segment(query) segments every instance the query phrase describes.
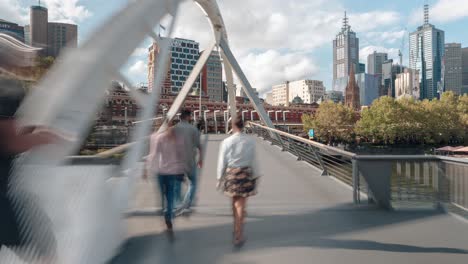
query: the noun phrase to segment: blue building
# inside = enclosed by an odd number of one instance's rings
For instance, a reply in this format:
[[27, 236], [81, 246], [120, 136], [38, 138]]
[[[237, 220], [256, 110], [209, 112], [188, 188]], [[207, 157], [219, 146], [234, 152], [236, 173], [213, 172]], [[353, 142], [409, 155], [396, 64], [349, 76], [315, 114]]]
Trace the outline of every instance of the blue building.
[[9, 35], [14, 37], [20, 41], [24, 43], [25, 42], [24, 27], [20, 26], [17, 24], [0, 19], [0, 33], [8, 34]]
[[356, 81], [359, 88], [360, 94], [360, 102], [361, 106], [370, 106], [374, 100], [378, 98], [379, 96], [379, 90], [380, 78], [378, 75], [374, 75], [363, 73], [359, 73], [361, 74], [356, 74]]

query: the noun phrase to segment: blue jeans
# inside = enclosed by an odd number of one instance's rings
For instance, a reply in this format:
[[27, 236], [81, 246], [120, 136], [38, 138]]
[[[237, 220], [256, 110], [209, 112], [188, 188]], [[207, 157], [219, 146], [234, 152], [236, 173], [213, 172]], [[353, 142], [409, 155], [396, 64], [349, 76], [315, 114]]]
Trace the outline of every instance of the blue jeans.
[[168, 221], [172, 221], [173, 217], [174, 201], [174, 190], [176, 181], [176, 177], [181, 175], [158, 175], [157, 178], [160, 190], [161, 196], [161, 200], [165, 213], [165, 220]]

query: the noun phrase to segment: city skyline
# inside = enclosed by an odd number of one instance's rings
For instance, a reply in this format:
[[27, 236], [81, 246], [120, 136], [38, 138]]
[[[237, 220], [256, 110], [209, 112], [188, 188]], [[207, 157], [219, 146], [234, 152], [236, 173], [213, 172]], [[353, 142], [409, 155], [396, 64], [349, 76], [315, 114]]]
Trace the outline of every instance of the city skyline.
[[[340, 29], [344, 11], [347, 10], [351, 26], [360, 39], [360, 62], [367, 63], [367, 55], [375, 51], [389, 53], [389, 58], [398, 61], [397, 53], [401, 46], [402, 36], [406, 35], [406, 44], [404, 50], [404, 64], [408, 65], [408, 35], [423, 22], [422, 11], [424, 0], [408, 3], [400, 0], [389, 3], [377, 3], [365, 0], [349, 1], [288, 1], [267, 1], [263, 0], [251, 1], [240, 7], [231, 1], [218, 1], [224, 12], [227, 27], [231, 32], [230, 39], [234, 53], [238, 55], [241, 63], [254, 87], [258, 87], [261, 95], [270, 90], [272, 85], [286, 80], [305, 79], [322, 80], [329, 91], [332, 87], [333, 71], [332, 46], [331, 42]], [[104, 20], [112, 13], [126, 4], [127, 0], [115, 0], [111, 5], [99, 1], [45, 0], [41, 3], [48, 6], [50, 19], [59, 22], [74, 22], [80, 26], [80, 41], [84, 40]], [[468, 46], [468, 37], [463, 34], [463, 24], [468, 23], [468, 9], [461, 0], [428, 1], [431, 7], [431, 23], [446, 32], [446, 42], [455, 42], [462, 43], [462, 47]], [[183, 4], [183, 11], [186, 15], [182, 18], [174, 36], [191, 39], [200, 42], [202, 50], [207, 44], [208, 26], [203, 15], [192, 2]], [[146, 82], [147, 70], [147, 54], [138, 49], [122, 71], [135, 83]], [[25, 10], [38, 1], [28, 1], [0, 0], [1, 5], [10, 7], [0, 11], [0, 18], [23, 25], [27, 24], [21, 19], [28, 15]], [[240, 24], [238, 14], [245, 10], [249, 14]], [[265, 34], [257, 34], [249, 29], [254, 25]], [[149, 40], [140, 47], [146, 51], [151, 41]]]

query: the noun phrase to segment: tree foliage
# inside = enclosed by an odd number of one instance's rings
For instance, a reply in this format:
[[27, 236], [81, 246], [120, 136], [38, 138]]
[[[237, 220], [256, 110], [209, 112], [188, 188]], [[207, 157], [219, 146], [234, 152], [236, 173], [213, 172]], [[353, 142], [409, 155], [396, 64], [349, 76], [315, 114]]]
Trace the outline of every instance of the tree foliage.
[[466, 99], [455, 95], [451, 92], [447, 92], [442, 95], [440, 100], [430, 100], [419, 101], [408, 98], [398, 100], [388, 97], [382, 97], [376, 100], [369, 109], [363, 111], [360, 119], [356, 125], [356, 133], [365, 140], [375, 143], [386, 144], [416, 144], [423, 143], [436, 144], [457, 143], [462, 142], [466, 139], [467, 127], [463, 113], [467, 107]]
[[410, 98], [404, 98], [399, 100], [386, 96], [375, 100], [369, 109], [364, 109], [361, 113], [359, 121], [356, 120], [356, 115], [353, 110], [348, 108], [341, 104], [336, 104], [329, 101], [321, 104], [315, 115], [303, 115], [302, 120], [306, 131], [313, 128], [317, 137], [320, 141], [328, 143], [341, 142], [351, 143], [357, 138], [361, 141], [370, 142], [376, 144], [461, 144], [468, 142], [468, 95], [458, 96], [451, 92], [446, 92], [438, 99], [421, 101]]
[[337, 104], [331, 101], [327, 101], [321, 104], [314, 116], [308, 115], [303, 115], [302, 119], [305, 130], [313, 129], [315, 130], [315, 134], [319, 140], [329, 143], [342, 142], [351, 142], [354, 138], [353, 128], [356, 121], [356, 114], [352, 109], [341, 104]]

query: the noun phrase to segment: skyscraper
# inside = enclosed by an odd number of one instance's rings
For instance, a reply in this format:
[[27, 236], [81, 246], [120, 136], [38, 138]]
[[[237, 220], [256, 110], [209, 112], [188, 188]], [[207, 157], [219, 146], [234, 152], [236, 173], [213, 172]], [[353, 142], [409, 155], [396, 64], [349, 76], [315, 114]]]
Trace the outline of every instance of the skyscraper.
[[65, 47], [76, 48], [77, 46], [77, 38], [78, 28], [76, 24], [59, 23], [53, 22], [55, 23], [48, 23], [48, 39], [47, 37], [48, 45], [47, 49], [48, 56], [57, 57], [60, 53]]
[[367, 59], [368, 74], [377, 75], [381, 76], [382, 74], [382, 66], [384, 62], [388, 60], [388, 54], [386, 53], [377, 53], [375, 50], [374, 53], [370, 54]]
[[57, 57], [62, 49], [66, 47], [77, 48], [77, 41], [78, 29], [77, 25], [64, 23], [48, 22], [48, 9], [42, 6], [31, 6], [30, 17], [30, 25], [24, 26], [25, 44], [44, 49], [39, 53], [43, 56], [48, 56]]
[[342, 79], [347, 80], [348, 76], [349, 76], [352, 68], [355, 72], [359, 67], [359, 40], [356, 36], [356, 33], [352, 31], [349, 22], [348, 18], [345, 13], [342, 30], [338, 34], [333, 42], [333, 89], [336, 90], [343, 91], [346, 86], [346, 82]]
[[359, 69], [357, 73], [358, 74], [367, 72], [366, 71], [366, 64], [364, 63], [359, 63]]
[[395, 81], [395, 98], [399, 99], [404, 98], [409, 98], [420, 99], [420, 86], [419, 73], [417, 70], [409, 69], [405, 69], [404, 72], [397, 74]]
[[[220, 102], [223, 101], [223, 96], [222, 66], [220, 56], [218, 51], [212, 51], [202, 71], [202, 79], [201, 81], [203, 94], [209, 97], [211, 100]], [[202, 51], [201, 55], [205, 51]]]
[[444, 31], [438, 29], [433, 25], [429, 23], [429, 6], [426, 4], [424, 8], [424, 24], [421, 26], [414, 32], [410, 34], [410, 47], [409, 51], [410, 63], [409, 67], [419, 71], [421, 84], [421, 99], [432, 99], [438, 97], [438, 88], [442, 86], [440, 82], [442, 78], [442, 61], [445, 51], [445, 35]]
[[29, 28], [30, 34], [29, 38], [30, 43], [25, 43], [34, 47], [43, 48], [42, 54], [45, 55], [47, 54], [47, 49], [48, 27], [48, 12], [47, 8], [40, 6], [31, 6], [30, 11], [30, 24]]
[[[170, 60], [165, 82], [163, 83], [162, 92], [164, 94], [177, 94], [182, 88], [199, 57], [199, 43], [191, 40], [176, 38], [171, 40]], [[159, 44], [155, 42], [149, 48], [148, 77], [148, 91], [151, 92], [154, 88], [154, 79], [156, 71], [157, 71], [156, 66], [159, 58], [160, 50]], [[193, 88], [199, 89], [199, 79], [194, 83]]]
[[445, 67], [444, 66], [445, 72], [444, 78], [445, 86], [445, 91], [451, 91], [458, 95], [460, 95], [462, 91], [462, 49], [460, 43], [446, 43], [445, 46], [445, 55], [444, 59]]
[[358, 73], [360, 74], [356, 74], [356, 82], [359, 89], [360, 105], [363, 106], [370, 106], [374, 100], [378, 98], [379, 97], [380, 77], [377, 75], [368, 74], [364, 73]]
[[464, 94], [468, 94], [468, 47], [466, 47], [462, 49], [462, 93]]

